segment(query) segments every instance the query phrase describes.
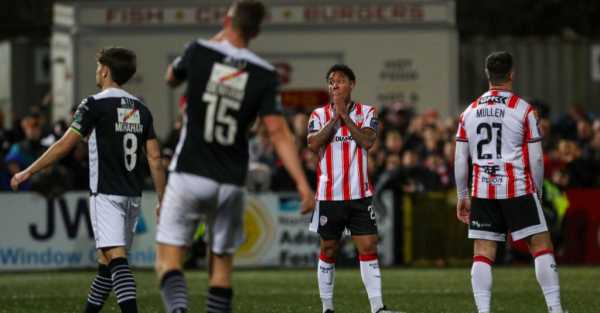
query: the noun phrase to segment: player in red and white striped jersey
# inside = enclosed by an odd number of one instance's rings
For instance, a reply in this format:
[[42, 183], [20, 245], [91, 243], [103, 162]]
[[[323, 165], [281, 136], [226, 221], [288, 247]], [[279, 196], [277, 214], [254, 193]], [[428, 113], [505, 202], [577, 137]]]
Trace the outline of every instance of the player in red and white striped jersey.
[[[368, 150], [355, 141], [349, 127], [345, 125], [338, 125], [336, 132], [333, 136], [331, 143], [319, 150], [319, 162], [317, 168], [317, 191], [316, 196], [317, 200], [335, 201], [360, 199], [372, 196], [372, 189], [367, 172]], [[352, 102], [350, 106], [348, 116], [359, 130], [376, 131], [377, 119], [374, 115], [375, 109], [371, 106]], [[313, 111], [309, 121], [309, 132], [313, 133], [321, 129], [331, 121], [340, 124], [339, 117], [335, 122], [335, 108], [331, 103], [326, 105]]]
[[318, 232], [321, 238], [321, 250], [318, 266], [318, 279], [320, 295], [322, 300], [324, 313], [333, 313], [333, 298], [335, 263], [340, 238], [345, 228], [349, 230], [359, 253], [361, 276], [368, 295], [373, 313], [392, 313], [383, 304], [381, 289], [381, 277], [377, 255], [377, 229], [372, 202], [372, 189], [367, 172], [367, 152], [376, 140], [377, 119], [373, 107], [352, 101], [351, 94], [356, 82], [354, 72], [345, 65], [334, 65], [327, 73], [330, 103], [312, 112], [308, 127], [308, 147], [319, 154], [319, 163], [317, 169], [318, 184], [317, 189], [317, 203], [309, 230]]
[[[514, 240], [525, 239], [534, 258], [536, 275], [545, 297], [549, 312], [562, 313], [559, 282], [553, 251], [553, 247], [540, 203], [543, 178], [543, 156], [540, 133], [535, 112], [530, 104], [517, 96], [512, 90], [513, 68], [512, 56], [506, 52], [495, 52], [486, 57], [486, 70], [490, 89], [470, 104], [460, 116], [456, 139], [455, 172], [458, 197], [457, 212], [458, 219], [469, 225], [469, 238], [474, 239], [474, 260], [471, 273], [473, 290], [477, 307], [480, 313], [490, 313], [492, 275], [491, 268], [496, 255], [497, 241], [505, 241], [508, 231]], [[468, 179], [469, 157], [473, 165], [471, 199], [469, 199]]]

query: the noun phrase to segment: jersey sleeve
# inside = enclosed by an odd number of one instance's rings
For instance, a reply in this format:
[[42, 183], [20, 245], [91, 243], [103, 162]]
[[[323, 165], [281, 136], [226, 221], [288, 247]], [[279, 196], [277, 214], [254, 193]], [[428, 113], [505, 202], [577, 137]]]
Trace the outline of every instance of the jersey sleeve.
[[190, 42], [185, 46], [183, 54], [174, 59], [172, 63], [172, 68], [173, 74], [177, 80], [182, 81], [187, 79], [187, 73], [189, 66], [193, 50], [195, 46], [194, 42]]
[[283, 113], [283, 112], [279, 90], [279, 84], [275, 75], [273, 75], [272, 80], [265, 89], [261, 97], [259, 110], [258, 112], [261, 117], [268, 115], [279, 115]]
[[74, 130], [78, 133], [83, 137], [87, 137], [92, 131], [96, 125], [97, 120], [98, 116], [95, 106], [93, 104], [94, 100], [92, 97], [88, 97], [81, 102], [78, 107], [74, 115], [70, 128]]
[[324, 124], [321, 120], [321, 119], [317, 111], [316, 110], [311, 113], [308, 123], [308, 134], [316, 132], [323, 128]]
[[379, 122], [377, 117], [375, 108], [371, 107], [367, 113], [366, 112], [365, 120], [362, 126], [362, 128], [369, 128], [375, 130], [376, 132], [379, 124]]
[[540, 131], [537, 117], [535, 111], [531, 108], [526, 114], [524, 123], [525, 127], [525, 142], [530, 143], [540, 141], [544, 138], [543, 137]]
[[467, 134], [465, 129], [464, 120], [464, 113], [460, 115], [457, 130], [456, 137], [456, 141], [468, 142]]

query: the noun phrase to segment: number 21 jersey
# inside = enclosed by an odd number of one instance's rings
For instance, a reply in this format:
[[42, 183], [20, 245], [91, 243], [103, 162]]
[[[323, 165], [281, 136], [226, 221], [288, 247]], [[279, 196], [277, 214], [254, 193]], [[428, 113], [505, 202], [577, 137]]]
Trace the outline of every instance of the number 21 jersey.
[[143, 159], [147, 140], [156, 138], [153, 126], [153, 119], [151, 113], [140, 100], [120, 88], [109, 88], [99, 93], [84, 99], [77, 109], [70, 127], [84, 137], [88, 138], [90, 180], [90, 190], [92, 194], [104, 194], [137, 197], [141, 196], [145, 171]]
[[529, 163], [528, 144], [542, 139], [538, 126], [536, 115], [531, 105], [510, 91], [492, 89], [482, 95], [476, 100], [472, 102], [460, 116], [456, 140], [468, 142], [470, 154], [473, 165], [472, 196], [477, 198], [492, 199], [507, 199], [521, 196], [535, 192]]

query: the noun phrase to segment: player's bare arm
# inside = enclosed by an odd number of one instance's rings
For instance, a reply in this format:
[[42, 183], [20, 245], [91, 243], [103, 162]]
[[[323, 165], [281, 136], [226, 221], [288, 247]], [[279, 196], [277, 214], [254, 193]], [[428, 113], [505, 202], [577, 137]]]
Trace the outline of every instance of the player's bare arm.
[[529, 162], [532, 176], [538, 197], [541, 201], [542, 198], [543, 184], [544, 169], [542, 145], [541, 141], [534, 142], [528, 143], [528, 152]]
[[166, 82], [169, 87], [174, 88], [179, 86], [182, 82], [181, 80], [177, 79], [173, 73], [173, 66], [171, 65], [169, 65], [166, 72], [165, 77]]
[[160, 146], [157, 139], [150, 139], [146, 141], [146, 152], [149, 166], [154, 185], [155, 190], [158, 196], [158, 204], [156, 210], [156, 215], [157, 221], [160, 214], [160, 204], [162, 200], [165, 188], [166, 183], [166, 179], [165, 170], [161, 160]]
[[315, 205], [314, 194], [307, 180], [301, 165], [296, 146], [292, 135], [283, 117], [278, 115], [269, 115], [262, 118], [271, 140], [279, 157], [282, 161], [285, 167], [296, 184], [297, 188], [302, 200], [301, 207], [301, 213], [304, 214], [313, 210]]
[[325, 124], [326, 125], [317, 132], [309, 133], [307, 137], [307, 147], [314, 152], [318, 153], [319, 149], [329, 143], [332, 139], [335, 133], [336, 128], [336, 124], [339, 118], [337, 114], [330, 120]]
[[29, 179], [32, 175], [53, 164], [68, 154], [81, 138], [80, 134], [71, 128], [69, 128], [65, 134], [55, 143], [39, 158], [24, 170], [14, 175], [11, 181], [11, 188], [16, 191], [21, 183]]
[[470, 204], [468, 183], [469, 153], [469, 147], [468, 142], [462, 141], [457, 141], [455, 149], [455, 159], [454, 163], [455, 177], [457, 189], [457, 218], [462, 222], [469, 225]]

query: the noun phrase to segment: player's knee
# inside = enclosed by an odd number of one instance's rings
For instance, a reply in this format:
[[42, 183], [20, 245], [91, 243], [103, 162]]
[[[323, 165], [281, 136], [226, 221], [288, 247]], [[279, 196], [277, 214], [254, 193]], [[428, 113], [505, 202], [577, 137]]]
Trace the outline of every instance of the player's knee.
[[322, 242], [321, 247], [321, 254], [325, 255], [328, 258], [335, 258], [337, 254], [337, 242]]
[[527, 241], [531, 255], [535, 255], [542, 251], [549, 251], [553, 250], [553, 245], [550, 236], [548, 232], [537, 234], [530, 236]]
[[155, 270], [159, 278], [163, 276], [166, 273], [173, 270], [181, 270], [181, 267], [176, 264], [173, 264], [164, 260], [159, 260], [158, 257], [155, 263]]
[[370, 255], [377, 254], [377, 243], [376, 241], [374, 242], [367, 242], [360, 246], [357, 246], [357, 249], [360, 255]]
[[126, 248], [118, 246], [120, 247], [116, 247], [102, 248], [100, 252], [101, 253], [98, 253], [99, 257], [102, 256], [104, 261], [106, 261], [106, 263], [110, 263], [113, 260], [119, 258], [126, 258], [127, 254], [125, 249]]
[[487, 240], [475, 240], [474, 243], [474, 255], [479, 256], [483, 256], [491, 260], [495, 260], [496, 254], [497, 245], [495, 242]]

